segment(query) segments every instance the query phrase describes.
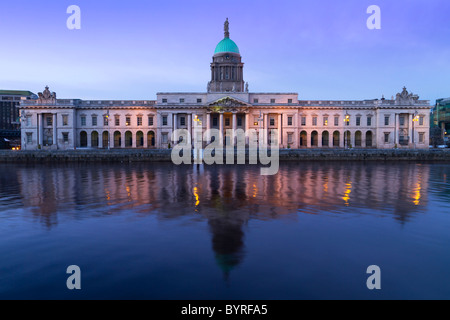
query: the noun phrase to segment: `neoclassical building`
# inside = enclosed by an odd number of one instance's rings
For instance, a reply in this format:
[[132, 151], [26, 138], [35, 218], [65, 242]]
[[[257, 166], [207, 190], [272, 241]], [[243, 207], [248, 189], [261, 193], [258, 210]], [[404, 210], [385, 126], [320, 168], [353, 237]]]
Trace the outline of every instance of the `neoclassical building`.
[[228, 18], [224, 26], [224, 38], [216, 46], [211, 65], [211, 79], [208, 83], [206, 92], [157, 92], [157, 100], [101, 100], [57, 99], [47, 86], [37, 99], [20, 101], [22, 150], [45, 149], [108, 148], [166, 148], [173, 146], [172, 135], [175, 129], [185, 129], [193, 133], [194, 122], [201, 124], [203, 130], [214, 128], [224, 133], [224, 143], [237, 143], [225, 135], [227, 129], [255, 129], [258, 135], [263, 130], [277, 129], [279, 148], [429, 148], [430, 102], [408, 92], [405, 88], [391, 99], [347, 100], [332, 101], [326, 100], [299, 100], [298, 93], [258, 93], [249, 91], [248, 83], [244, 82], [242, 58], [238, 46], [230, 38]]

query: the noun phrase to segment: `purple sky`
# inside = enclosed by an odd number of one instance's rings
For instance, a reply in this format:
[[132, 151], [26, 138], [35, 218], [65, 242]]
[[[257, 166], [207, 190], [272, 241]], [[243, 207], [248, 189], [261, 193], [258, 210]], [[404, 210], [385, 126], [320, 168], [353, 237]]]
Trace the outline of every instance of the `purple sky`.
[[[341, 0], [291, 1], [239, 0], [218, 1], [204, 0], [126, 1], [80, 0], [24, 1], [3, 1], [0, 5], [0, 88], [30, 90], [36, 93], [48, 85], [61, 98], [102, 99], [156, 99], [156, 92], [204, 92], [210, 76], [210, 64], [215, 47], [223, 37], [224, 18], [229, 17], [231, 38], [239, 45], [244, 64], [244, 78], [251, 92], [299, 92], [299, 99], [321, 99], [325, 100], [381, 98], [382, 93], [388, 99], [406, 86], [408, 90], [433, 103], [435, 99], [450, 96], [450, 0]], [[367, 8], [370, 4], [381, 7], [381, 30], [370, 30], [366, 28]], [[81, 8], [81, 30], [67, 30], [67, 7], [74, 4]]]

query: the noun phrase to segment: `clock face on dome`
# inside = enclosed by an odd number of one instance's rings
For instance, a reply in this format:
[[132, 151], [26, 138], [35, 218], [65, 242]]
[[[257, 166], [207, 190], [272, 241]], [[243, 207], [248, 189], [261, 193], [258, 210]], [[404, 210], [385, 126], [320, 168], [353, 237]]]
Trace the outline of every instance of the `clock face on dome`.
[[230, 58], [231, 57], [227, 54], [225, 57], [225, 59], [229, 60]]

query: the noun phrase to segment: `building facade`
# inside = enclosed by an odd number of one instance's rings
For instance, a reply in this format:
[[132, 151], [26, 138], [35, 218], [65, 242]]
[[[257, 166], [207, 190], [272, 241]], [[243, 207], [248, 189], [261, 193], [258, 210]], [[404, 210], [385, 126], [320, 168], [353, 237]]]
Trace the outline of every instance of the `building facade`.
[[157, 93], [157, 100], [125, 101], [66, 99], [56, 99], [56, 94], [46, 87], [38, 99], [21, 101], [22, 135], [22, 148], [27, 150], [42, 149], [109, 148], [169, 148], [177, 142], [172, 133], [177, 129], [186, 129], [192, 134], [195, 123], [200, 124], [203, 130], [217, 129], [223, 134], [224, 144], [235, 144], [236, 140], [227, 136], [227, 129], [254, 129], [259, 137], [263, 130], [277, 130], [276, 142], [283, 148], [428, 148], [431, 108], [429, 100], [421, 100], [405, 88], [390, 100], [380, 99], [335, 101], [323, 100], [299, 100], [298, 93], [262, 93], [250, 92], [248, 83], [244, 82], [242, 58], [237, 45], [230, 38], [228, 19], [224, 26], [224, 39], [216, 46], [211, 65], [211, 76], [206, 92], [187, 92]]
[[0, 90], [0, 148], [8, 148], [13, 145], [20, 145], [20, 135], [21, 137], [19, 114], [19, 105], [22, 100], [33, 99], [38, 98], [35, 94], [29, 91], [7, 90]]
[[437, 127], [440, 129], [440, 133], [442, 140], [445, 144], [450, 144], [450, 98], [443, 98], [437, 100], [431, 116], [431, 127]]

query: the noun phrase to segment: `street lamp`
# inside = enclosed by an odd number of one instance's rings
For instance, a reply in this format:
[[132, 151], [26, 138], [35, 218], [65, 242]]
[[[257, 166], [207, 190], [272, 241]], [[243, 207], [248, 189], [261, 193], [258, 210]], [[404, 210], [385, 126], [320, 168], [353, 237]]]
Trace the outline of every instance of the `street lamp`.
[[[347, 131], [349, 130], [345, 130], [345, 127], [344, 129], [344, 147], [345, 149], [347, 145], [348, 147], [348, 140]], [[346, 113], [344, 119], [345, 126], [349, 126], [350, 116], [346, 110]]]
[[110, 150], [110, 133], [109, 118], [109, 108], [107, 111], [106, 120], [107, 118], [108, 134], [108, 150]]

